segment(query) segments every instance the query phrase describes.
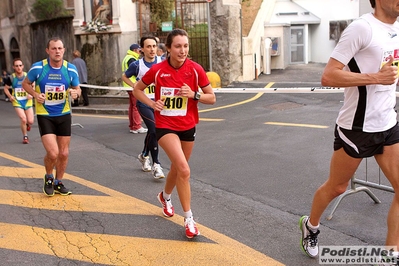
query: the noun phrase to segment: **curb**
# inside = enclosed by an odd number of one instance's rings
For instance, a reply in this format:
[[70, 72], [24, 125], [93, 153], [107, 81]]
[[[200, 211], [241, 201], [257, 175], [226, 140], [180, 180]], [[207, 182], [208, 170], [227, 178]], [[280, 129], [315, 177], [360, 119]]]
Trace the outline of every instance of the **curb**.
[[85, 108], [73, 107], [72, 109], [72, 113], [81, 114], [100, 114], [119, 115], [128, 116], [128, 110], [126, 109], [116, 109], [98, 108]]

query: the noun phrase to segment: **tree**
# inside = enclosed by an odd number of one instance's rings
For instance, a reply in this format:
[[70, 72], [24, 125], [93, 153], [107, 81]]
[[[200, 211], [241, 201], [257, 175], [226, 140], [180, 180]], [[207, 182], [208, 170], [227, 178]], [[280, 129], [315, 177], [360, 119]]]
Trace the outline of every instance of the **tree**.
[[56, 18], [68, 16], [69, 15], [64, 6], [63, 0], [36, 0], [36, 1], [33, 5], [32, 14], [39, 20], [48, 20]]
[[172, 13], [174, 9], [174, 6], [175, 0], [151, 0], [150, 3], [151, 20], [156, 23], [156, 24], [159, 30], [161, 27], [162, 22], [168, 21], [172, 21]]

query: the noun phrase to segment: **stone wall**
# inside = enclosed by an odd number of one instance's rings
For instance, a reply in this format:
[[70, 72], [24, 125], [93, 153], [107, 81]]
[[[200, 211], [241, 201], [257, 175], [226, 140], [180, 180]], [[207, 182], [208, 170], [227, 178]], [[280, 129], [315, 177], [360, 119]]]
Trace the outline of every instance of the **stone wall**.
[[13, 72], [12, 65], [12, 60], [13, 60], [10, 49], [10, 42], [12, 38], [15, 38], [18, 44], [19, 48], [19, 53], [22, 60], [24, 62], [25, 70], [26, 72], [30, 67], [32, 62], [31, 55], [31, 36], [30, 25], [26, 21], [34, 21], [35, 18], [33, 16], [30, 12], [30, 7], [35, 0], [24, 0], [25, 3], [21, 5], [15, 6], [13, 14], [10, 14], [10, 9], [9, 5], [12, 1], [0, 1], [0, 40], [3, 42], [5, 50], [4, 61], [0, 68], [6, 68], [9, 72]]
[[120, 46], [119, 42], [120, 38], [120, 34], [116, 33], [103, 33], [99, 34], [89, 34], [77, 35], [77, 48], [81, 51], [82, 57], [86, 62], [88, 71], [88, 83], [98, 85], [107, 86], [111, 84], [118, 85], [120, 82], [122, 73], [121, 66], [121, 59], [119, 58], [120, 50]]
[[72, 58], [72, 52], [75, 46], [73, 35], [73, 30], [72, 23], [73, 17], [67, 17], [65, 18], [60, 18], [51, 20], [35, 22], [30, 25], [31, 31], [31, 56], [32, 62], [40, 61], [48, 57], [46, 50], [47, 43], [50, 38], [55, 37], [59, 37], [63, 42], [66, 49], [65, 52], [64, 59], [70, 61]]
[[[238, 1], [227, 1], [217, 0], [210, 3], [211, 23], [211, 35], [212, 57], [212, 71], [217, 73], [221, 79], [222, 86], [226, 86], [239, 78], [242, 74], [242, 58], [241, 51], [242, 43], [241, 30], [240, 15], [241, 6]], [[226, 4], [223, 2], [229, 2]]]
[[110, 84], [119, 84], [121, 77], [121, 61], [119, 57], [120, 51], [119, 52], [120, 33], [90, 33], [78, 35], [74, 35], [73, 22], [73, 18], [67, 18], [55, 19], [50, 21], [31, 23], [32, 39], [32, 59], [34, 63], [47, 57], [47, 54], [45, 50], [48, 39], [56, 36], [61, 38], [64, 43], [65, 49], [64, 60], [73, 61], [72, 53], [74, 49], [80, 50], [83, 59], [87, 63], [88, 77], [88, 83], [93, 84], [107, 86]]

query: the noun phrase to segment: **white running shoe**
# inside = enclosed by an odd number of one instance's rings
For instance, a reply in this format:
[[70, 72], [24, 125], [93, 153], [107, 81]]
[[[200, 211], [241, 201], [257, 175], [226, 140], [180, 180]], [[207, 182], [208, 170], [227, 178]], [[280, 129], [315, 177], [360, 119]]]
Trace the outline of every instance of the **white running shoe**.
[[147, 133], [148, 129], [143, 127], [138, 128], [140, 129], [134, 130], [130, 130], [130, 133], [136, 134], [140, 134]]
[[321, 232], [318, 230], [314, 232], [308, 228], [307, 222], [309, 221], [309, 217], [307, 216], [302, 216], [299, 221], [299, 226], [301, 230], [301, 247], [304, 253], [309, 256], [313, 258], [317, 256], [319, 251], [318, 244], [318, 234]]
[[174, 208], [172, 204], [171, 199], [167, 200], [164, 199], [163, 195], [163, 191], [161, 191], [157, 196], [158, 201], [161, 203], [162, 207], [162, 209], [164, 216], [168, 217], [172, 217], [174, 214]]
[[149, 156], [144, 156], [141, 154], [138, 155], [138, 160], [140, 161], [142, 165], [142, 169], [144, 172], [148, 172], [151, 171], [150, 161]]
[[164, 172], [163, 174], [162, 168], [160, 164], [154, 163], [152, 167], [152, 174], [155, 179], [161, 179], [165, 177]]
[[190, 239], [198, 235], [200, 235], [200, 233], [197, 228], [196, 224], [193, 218], [191, 217], [189, 218], [185, 218], [184, 220], [186, 235], [186, 237]]

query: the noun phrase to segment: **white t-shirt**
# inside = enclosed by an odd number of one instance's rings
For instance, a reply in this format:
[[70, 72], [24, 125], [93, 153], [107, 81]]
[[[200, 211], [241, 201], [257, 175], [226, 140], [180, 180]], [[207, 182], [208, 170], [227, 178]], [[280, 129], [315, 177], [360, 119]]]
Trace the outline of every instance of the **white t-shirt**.
[[[395, 58], [395, 62], [399, 63], [399, 23], [389, 24], [384, 23], [375, 18], [372, 13], [368, 13], [355, 20], [346, 28], [332, 54], [331, 57], [346, 65], [344, 69], [350, 71], [348, 65], [352, 58], [356, 63], [361, 73], [377, 73], [385, 62], [387, 57], [391, 54]], [[336, 122], [338, 126], [350, 130], [354, 130], [366, 132], [379, 132], [387, 130], [391, 128], [397, 123], [396, 114], [394, 108], [396, 104], [396, 82], [391, 85], [368, 85], [364, 87], [351, 87], [345, 88], [344, 95], [344, 103], [340, 111]]]

